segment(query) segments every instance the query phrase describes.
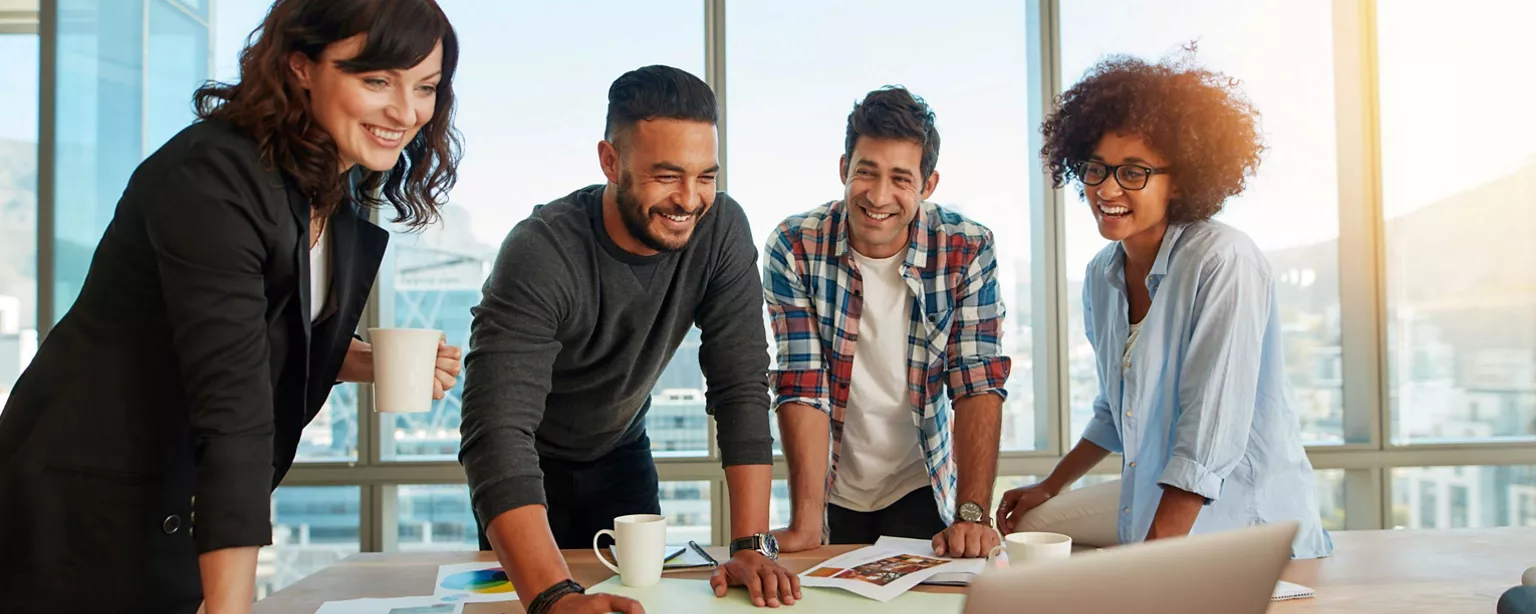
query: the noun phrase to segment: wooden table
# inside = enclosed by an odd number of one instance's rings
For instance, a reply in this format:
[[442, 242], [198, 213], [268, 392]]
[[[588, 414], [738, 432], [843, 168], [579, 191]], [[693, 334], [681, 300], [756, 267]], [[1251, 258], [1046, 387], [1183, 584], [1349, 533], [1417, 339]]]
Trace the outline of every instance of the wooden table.
[[[1519, 583], [1522, 571], [1536, 564], [1536, 529], [1524, 528], [1415, 531], [1355, 531], [1334, 533], [1336, 555], [1326, 559], [1292, 562], [1282, 578], [1317, 590], [1317, 598], [1275, 603], [1269, 612], [1279, 614], [1298, 612], [1335, 613], [1375, 612], [1440, 614], [1492, 612], [1500, 593]], [[438, 565], [495, 559], [490, 553], [466, 552], [361, 554], [348, 558], [256, 603], [254, 614], [312, 614], [323, 602], [364, 597], [393, 597], [432, 594]], [[613, 575], [595, 559], [590, 549], [565, 553], [577, 581], [591, 587]], [[784, 566], [797, 573], [852, 548], [840, 546], [781, 556]], [[522, 613], [517, 602], [466, 605], [465, 614]], [[670, 574], [666, 577], [705, 579], [708, 574]], [[924, 591], [959, 592], [958, 588], [922, 587]], [[711, 555], [723, 559], [724, 548], [710, 548]], [[777, 611], [793, 612], [793, 607]]]

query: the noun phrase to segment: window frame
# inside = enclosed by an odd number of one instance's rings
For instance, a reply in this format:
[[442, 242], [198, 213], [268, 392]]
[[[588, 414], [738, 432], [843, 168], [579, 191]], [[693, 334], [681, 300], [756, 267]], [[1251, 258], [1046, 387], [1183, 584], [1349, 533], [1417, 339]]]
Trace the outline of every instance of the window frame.
[[[1392, 526], [1392, 469], [1401, 467], [1523, 465], [1536, 457], [1536, 441], [1394, 444], [1388, 431], [1393, 419], [1386, 373], [1386, 272], [1376, 29], [1376, 0], [1331, 0], [1339, 189], [1339, 267], [1344, 425], [1346, 444], [1308, 447], [1314, 468], [1344, 470], [1346, 529], [1378, 529]], [[1064, 266], [1064, 215], [1072, 200], [1065, 190], [1052, 189], [1041, 167], [1030, 167], [1030, 240], [1034, 342], [1032, 353], [1036, 432], [1044, 435], [1034, 451], [1001, 451], [997, 475], [1046, 475], [1071, 448], [1067, 374], [1068, 304]], [[397, 549], [399, 485], [464, 484], [463, 468], [454, 461], [393, 461], [386, 423], [372, 410], [372, 387], [364, 385], [358, 389], [358, 459], [295, 463], [283, 486], [359, 486], [361, 499], [360, 544], [363, 553]], [[59, 0], [40, 0], [38, 12], [0, 12], [0, 33], [38, 33], [41, 54], [38, 183], [38, 333], [44, 337], [55, 316], [55, 210]], [[1019, 30], [1028, 42], [1030, 68], [1026, 106], [1031, 125], [1037, 125], [1062, 88], [1059, 9], [1062, 0], [1026, 0], [1027, 18]], [[729, 101], [726, 96], [726, 0], [698, 0], [704, 4], [705, 79], [715, 90], [721, 106], [718, 128], [721, 190], [729, 184]], [[715, 544], [728, 538], [728, 496], [712, 421], [706, 456], [657, 457], [658, 474], [662, 481], [708, 481]], [[359, 328], [389, 320], [393, 272], [381, 271]], [[213, 0], [204, 0], [202, 11], [192, 10], [178, 0], [154, 0], [165, 2], [207, 22]], [[1113, 456], [1092, 470], [1094, 474], [1118, 474], [1121, 460]], [[774, 479], [788, 478], [783, 456], [775, 456]], [[1041, 135], [1031, 130], [1029, 148], [1039, 150]]]

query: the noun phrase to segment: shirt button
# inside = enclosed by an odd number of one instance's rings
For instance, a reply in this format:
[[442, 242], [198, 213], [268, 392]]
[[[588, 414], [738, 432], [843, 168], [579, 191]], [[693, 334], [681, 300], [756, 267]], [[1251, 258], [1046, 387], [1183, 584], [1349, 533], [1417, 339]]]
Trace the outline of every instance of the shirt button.
[[1128, 411], [1126, 413], [1127, 418], [1128, 417], [1134, 417], [1134, 412]]
[[1137, 464], [1135, 461], [1131, 461], [1129, 464], [1129, 466], [1133, 468], [1137, 466]]
[[1124, 508], [1123, 509], [1123, 513], [1129, 514], [1131, 510], [1131, 508], [1130, 507], [1126, 507]]
[[179, 516], [173, 514], [166, 517], [162, 523], [162, 530], [165, 534], [170, 535], [175, 533], [179, 530], [181, 523]]

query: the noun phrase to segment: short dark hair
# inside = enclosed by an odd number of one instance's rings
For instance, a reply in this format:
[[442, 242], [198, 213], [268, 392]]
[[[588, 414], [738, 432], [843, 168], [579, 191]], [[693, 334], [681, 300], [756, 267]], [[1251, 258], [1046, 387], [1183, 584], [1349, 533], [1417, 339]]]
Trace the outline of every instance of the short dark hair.
[[641, 121], [662, 118], [706, 122], [713, 125], [719, 120], [715, 94], [704, 81], [686, 71], [665, 65], [650, 65], [627, 72], [613, 82], [608, 92], [608, 106], [604, 136], [607, 141], [614, 142], [615, 138]]
[[1167, 215], [1170, 222], [1183, 223], [1208, 219], [1220, 212], [1226, 200], [1244, 191], [1247, 177], [1254, 175], [1265, 147], [1258, 125], [1259, 113], [1239, 89], [1239, 82], [1223, 74], [1194, 66], [1195, 46], [1189, 45], [1174, 57], [1153, 64], [1127, 56], [1109, 56], [1087, 71], [1083, 79], [1058, 97], [1057, 107], [1042, 124], [1044, 144], [1040, 155], [1057, 188], [1076, 178], [1075, 163], [1090, 158], [1103, 135], [1112, 132], [1138, 136], [1152, 149], [1169, 160], [1171, 178], [1181, 193], [1169, 201]]
[[864, 99], [856, 104], [848, 117], [845, 144], [845, 154], [850, 160], [859, 136], [888, 139], [899, 139], [914, 142], [923, 149], [920, 164], [921, 182], [924, 186], [936, 167], [941, 145], [934, 112], [922, 98], [899, 86], [887, 86], [867, 94]]

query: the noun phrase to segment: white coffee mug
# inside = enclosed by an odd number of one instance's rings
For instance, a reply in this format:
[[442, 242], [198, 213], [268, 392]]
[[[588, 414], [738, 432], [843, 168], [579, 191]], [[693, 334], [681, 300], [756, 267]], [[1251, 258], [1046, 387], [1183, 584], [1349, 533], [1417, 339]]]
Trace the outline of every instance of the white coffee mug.
[[372, 348], [374, 367], [374, 404], [377, 412], [402, 413], [417, 413], [430, 411], [433, 400], [433, 385], [439, 343], [443, 338], [443, 331], [431, 329], [386, 328], [368, 328]]
[[1006, 551], [1010, 568], [1026, 564], [1056, 560], [1064, 560], [1070, 558], [1072, 550], [1072, 541], [1070, 537], [1062, 534], [1045, 532], [1017, 532], [1006, 535], [1003, 539], [1003, 544], [995, 547], [988, 553], [988, 567], [992, 566], [997, 555]]
[[[664, 516], [651, 514], [637, 514], [614, 518], [614, 529], [603, 529], [593, 536], [593, 547], [599, 561], [619, 575], [623, 585], [634, 587], [644, 587], [653, 585], [659, 582], [665, 558], [666, 520]], [[598, 547], [599, 538], [605, 534], [612, 536], [616, 543], [617, 566], [609, 562]]]

